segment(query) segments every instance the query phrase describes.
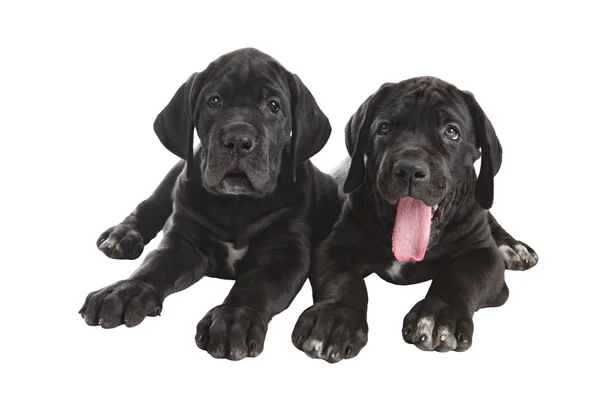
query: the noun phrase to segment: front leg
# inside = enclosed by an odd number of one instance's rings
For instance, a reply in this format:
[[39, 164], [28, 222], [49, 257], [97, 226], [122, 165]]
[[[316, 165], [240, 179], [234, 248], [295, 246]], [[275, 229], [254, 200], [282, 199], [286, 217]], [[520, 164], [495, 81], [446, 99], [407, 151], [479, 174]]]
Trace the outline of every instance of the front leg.
[[522, 271], [527, 270], [535, 266], [539, 259], [537, 253], [529, 246], [525, 243], [514, 239], [497, 221], [490, 212], [487, 213], [492, 235], [496, 244], [500, 251], [501, 255], [505, 262], [506, 269]]
[[193, 246], [187, 238], [177, 232], [169, 231], [165, 235], [157, 249], [148, 254], [139, 269], [135, 271], [129, 279], [123, 280], [91, 293], [87, 297], [83, 306], [79, 312], [87, 324], [92, 326], [99, 325], [104, 328], [113, 328], [122, 324], [131, 327], [138, 325], [148, 316], [160, 315], [164, 299], [171, 294], [184, 289], [195, 283], [209, 271], [218, 268], [220, 264], [224, 265], [225, 261], [222, 246], [216, 242], [210, 241], [202, 243], [200, 247]]
[[262, 352], [268, 324], [272, 317], [286, 309], [301, 289], [307, 277], [310, 264], [310, 230], [304, 222], [295, 221], [270, 228], [261, 234], [261, 239], [251, 242], [249, 248], [249, 252], [242, 263], [255, 263], [250, 270], [242, 274], [236, 281], [229, 294], [223, 303], [209, 311], [197, 325], [196, 343], [199, 348], [205, 350], [213, 357], [240, 360], [246, 357], [256, 357]]
[[450, 350], [461, 351], [467, 350], [471, 346], [474, 326], [472, 318], [475, 312], [484, 307], [493, 307], [502, 305], [508, 299], [508, 289], [504, 280], [504, 263], [497, 249], [492, 247], [478, 249], [460, 258], [449, 265], [440, 266], [442, 272], [435, 277], [425, 299], [416, 304], [404, 319], [403, 334], [404, 340], [408, 343], [416, 345], [420, 350], [445, 352]]
[[[361, 251], [360, 246], [347, 240], [358, 236], [354, 236], [350, 227], [342, 228], [345, 224], [343, 220], [325, 241], [316, 249], [311, 269], [310, 278], [313, 293], [314, 305], [303, 312], [297, 322], [292, 335], [292, 340], [295, 346], [312, 358], [318, 358], [333, 363], [356, 356], [367, 343], [368, 327], [366, 318], [368, 298], [364, 277], [359, 274], [360, 266], [368, 264], [364, 257], [367, 252]], [[347, 234], [339, 233], [346, 230]]]
[[101, 234], [97, 240], [97, 248], [107, 256], [116, 259], [136, 259], [142, 254], [145, 244], [149, 243], [163, 228], [173, 209], [172, 192], [178, 177], [185, 165], [185, 161], [180, 161], [172, 168], [149, 198], [141, 202], [130, 215], [125, 218], [121, 223], [108, 229]]

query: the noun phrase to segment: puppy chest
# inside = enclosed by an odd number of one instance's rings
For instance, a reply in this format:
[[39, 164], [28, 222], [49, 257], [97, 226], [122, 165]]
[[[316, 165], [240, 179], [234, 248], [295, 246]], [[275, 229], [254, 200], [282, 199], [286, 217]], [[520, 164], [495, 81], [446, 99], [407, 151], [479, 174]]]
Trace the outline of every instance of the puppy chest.
[[439, 264], [431, 261], [411, 262], [405, 262], [393, 261], [386, 265], [385, 264], [378, 274], [384, 279], [392, 283], [404, 285], [413, 284], [426, 281], [432, 279], [439, 270]]
[[407, 278], [407, 271], [405, 267], [407, 263], [398, 261], [393, 261], [388, 267], [383, 270], [387, 276], [391, 281], [396, 282], [402, 281]]
[[246, 255], [248, 251], [248, 246], [240, 248], [235, 248], [234, 244], [229, 242], [223, 242], [219, 242], [224, 246], [226, 253], [225, 265], [231, 272], [235, 272], [235, 266], [237, 262], [243, 259]]

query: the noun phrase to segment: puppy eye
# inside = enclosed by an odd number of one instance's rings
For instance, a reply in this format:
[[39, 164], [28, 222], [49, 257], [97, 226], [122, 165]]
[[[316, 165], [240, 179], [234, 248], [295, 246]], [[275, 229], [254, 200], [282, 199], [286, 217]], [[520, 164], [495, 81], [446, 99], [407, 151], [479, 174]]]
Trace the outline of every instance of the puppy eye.
[[212, 108], [217, 108], [221, 107], [221, 101], [219, 97], [220, 96], [211, 96], [208, 101], [208, 105]]
[[383, 123], [381, 123], [378, 128], [378, 133], [381, 135], [386, 135], [390, 133], [391, 131], [391, 127], [389, 123], [385, 122]]
[[269, 102], [268, 100], [267, 106], [272, 113], [275, 114], [280, 110], [280, 106], [278, 102], [274, 100], [270, 100]]
[[456, 140], [459, 138], [460, 134], [460, 133], [457, 127], [453, 125], [448, 125], [445, 130], [444, 133], [445, 136], [452, 140]]

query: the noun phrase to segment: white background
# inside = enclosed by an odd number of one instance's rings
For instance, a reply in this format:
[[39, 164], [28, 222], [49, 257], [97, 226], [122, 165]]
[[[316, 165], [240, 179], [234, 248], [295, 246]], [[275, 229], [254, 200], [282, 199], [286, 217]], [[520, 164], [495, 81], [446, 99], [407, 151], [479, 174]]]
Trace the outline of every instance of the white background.
[[[0, 104], [2, 201], [1, 349], [0, 398], [200, 398], [246, 399], [461, 398], [541, 398], [553, 395], [578, 399], [598, 398], [598, 261], [597, 257], [598, 107], [598, 13], [582, 3], [570, 1], [561, 6], [548, 2], [441, 4], [418, 2], [293, 2], [236, 3], [216, 0], [211, 2], [85, 2], [3, 2], [0, 8]], [[539, 265], [526, 273], [506, 272], [511, 295], [505, 306], [476, 313], [474, 345], [467, 353], [425, 353], [403, 342], [400, 329], [404, 315], [426, 293], [427, 283], [409, 287], [393, 286], [374, 277], [368, 278], [370, 341], [357, 358], [334, 365], [309, 358], [294, 348], [289, 337], [299, 314], [312, 303], [308, 284], [289, 309], [271, 322], [263, 355], [237, 362], [213, 359], [194, 345], [195, 326], [204, 313], [224, 299], [232, 282], [208, 279], [166, 300], [162, 318], [148, 318], [139, 328], [106, 330], [86, 326], [77, 313], [88, 293], [129, 275], [141, 262], [108, 260], [94, 245], [99, 233], [118, 222], [153, 190], [177, 159], [161, 146], [151, 129], [154, 118], [186, 78], [225, 52], [250, 45], [269, 53], [302, 78], [331, 120], [334, 130], [329, 143], [313, 161], [326, 172], [344, 157], [343, 126], [361, 102], [384, 82], [432, 74], [473, 92], [494, 125], [504, 147], [504, 163], [496, 181], [495, 215], [510, 233], [532, 245], [540, 255]], [[146, 247], [144, 255], [158, 244], [156, 240]]]

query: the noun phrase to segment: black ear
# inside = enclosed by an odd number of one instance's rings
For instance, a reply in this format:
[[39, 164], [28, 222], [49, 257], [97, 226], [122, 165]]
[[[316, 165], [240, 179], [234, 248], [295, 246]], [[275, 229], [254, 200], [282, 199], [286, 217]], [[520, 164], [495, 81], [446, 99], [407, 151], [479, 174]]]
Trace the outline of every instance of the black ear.
[[174, 154], [187, 161], [187, 176], [188, 180], [194, 173], [193, 156], [194, 124], [194, 115], [197, 99], [203, 84], [205, 73], [194, 73], [190, 77], [177, 91], [171, 100], [163, 110], [157, 116], [154, 123], [154, 130], [163, 145]]
[[502, 160], [502, 148], [492, 125], [480, 106], [471, 93], [465, 91], [464, 96], [471, 114], [475, 131], [477, 147], [481, 149], [482, 155], [479, 175], [476, 183], [475, 196], [481, 207], [485, 209], [491, 209], [494, 197], [494, 177], [498, 172], [500, 168]]
[[343, 188], [344, 193], [349, 193], [355, 190], [364, 183], [366, 172], [364, 160], [365, 151], [368, 143], [370, 127], [374, 113], [382, 98], [387, 94], [389, 89], [395, 85], [388, 83], [381, 86], [379, 90], [364, 101], [348, 122], [345, 128], [345, 132], [346, 146], [349, 153], [352, 157], [351, 164]]
[[295, 179], [295, 165], [300, 163], [308, 159], [320, 151], [325, 145], [331, 134], [331, 126], [327, 117], [319, 107], [314, 97], [297, 75], [287, 72], [287, 81], [291, 94], [292, 124], [291, 148], [290, 149], [294, 171], [294, 181]]

